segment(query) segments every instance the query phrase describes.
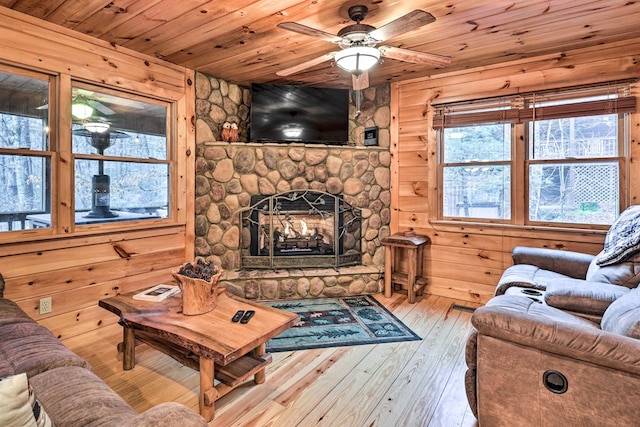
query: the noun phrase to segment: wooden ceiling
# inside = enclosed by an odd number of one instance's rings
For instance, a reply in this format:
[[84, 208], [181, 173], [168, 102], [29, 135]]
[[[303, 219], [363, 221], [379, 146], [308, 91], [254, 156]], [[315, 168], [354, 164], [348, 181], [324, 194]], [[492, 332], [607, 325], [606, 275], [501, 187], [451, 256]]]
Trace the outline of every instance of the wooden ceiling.
[[328, 61], [286, 78], [278, 77], [275, 72], [340, 49], [329, 42], [277, 28], [278, 22], [293, 21], [333, 34], [352, 22], [347, 15], [348, 6], [364, 4], [371, 10], [363, 23], [379, 27], [415, 9], [425, 10], [436, 18], [435, 22], [385, 41], [386, 45], [454, 57], [450, 66], [439, 68], [386, 59], [370, 71], [371, 85], [487, 65], [525, 57], [560, 53], [567, 50], [640, 37], [640, 1], [618, 0], [447, 0], [179, 0], [0, 0], [1, 5], [74, 30], [217, 77], [243, 85], [253, 82], [299, 84], [334, 87], [350, 87], [351, 77]]

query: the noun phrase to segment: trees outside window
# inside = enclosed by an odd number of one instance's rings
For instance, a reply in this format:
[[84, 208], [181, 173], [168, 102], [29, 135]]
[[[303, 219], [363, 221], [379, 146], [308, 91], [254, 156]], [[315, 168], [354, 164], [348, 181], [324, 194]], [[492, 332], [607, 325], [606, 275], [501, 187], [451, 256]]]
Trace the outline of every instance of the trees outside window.
[[528, 163], [529, 221], [593, 224], [612, 224], [618, 214], [620, 206], [620, 166], [618, 124], [617, 114], [545, 120], [529, 123], [527, 136], [529, 148]]
[[51, 157], [52, 153], [49, 149], [49, 123], [48, 104], [50, 83], [48, 76], [29, 73], [18, 73], [7, 70], [0, 69], [0, 232], [32, 228], [27, 216], [31, 214], [49, 213], [51, 208]]
[[447, 128], [444, 132], [442, 175], [443, 198], [442, 203], [444, 217], [466, 217], [501, 219], [509, 219], [511, 214], [510, 203], [511, 177], [511, 127], [507, 124], [484, 124], [475, 126]]

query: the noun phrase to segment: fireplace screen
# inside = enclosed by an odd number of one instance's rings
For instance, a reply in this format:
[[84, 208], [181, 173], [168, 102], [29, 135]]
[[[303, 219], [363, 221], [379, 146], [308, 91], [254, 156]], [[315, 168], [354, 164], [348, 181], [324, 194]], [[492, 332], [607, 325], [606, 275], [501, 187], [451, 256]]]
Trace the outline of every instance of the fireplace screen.
[[241, 236], [241, 263], [243, 268], [339, 267], [349, 265], [359, 265], [361, 261], [361, 217], [360, 210], [345, 202], [342, 197], [323, 192], [307, 190], [282, 193], [272, 196], [252, 196], [250, 208], [241, 212], [242, 231]]

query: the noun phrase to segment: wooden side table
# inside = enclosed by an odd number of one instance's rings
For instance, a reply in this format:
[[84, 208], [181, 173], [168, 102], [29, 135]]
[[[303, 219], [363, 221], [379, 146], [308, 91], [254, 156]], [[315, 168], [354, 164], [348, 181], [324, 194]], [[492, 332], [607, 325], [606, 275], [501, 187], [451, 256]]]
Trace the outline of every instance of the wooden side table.
[[[422, 277], [423, 253], [424, 246], [431, 241], [429, 237], [418, 235], [411, 233], [398, 233], [382, 239], [382, 243], [385, 247], [385, 297], [391, 297], [394, 284], [405, 285], [407, 288], [409, 303], [415, 303], [415, 298], [416, 294], [421, 296], [427, 279]], [[397, 254], [396, 249], [405, 249], [408, 255], [409, 267], [408, 274], [397, 272], [395, 263]]]

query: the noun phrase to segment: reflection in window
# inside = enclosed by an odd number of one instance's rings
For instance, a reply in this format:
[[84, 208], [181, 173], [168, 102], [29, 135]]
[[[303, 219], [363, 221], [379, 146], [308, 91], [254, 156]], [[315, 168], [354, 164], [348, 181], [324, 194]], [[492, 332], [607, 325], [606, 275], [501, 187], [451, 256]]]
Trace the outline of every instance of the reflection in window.
[[169, 169], [167, 131], [167, 105], [138, 98], [118, 96], [84, 87], [74, 87], [73, 92], [73, 150], [75, 158], [75, 196], [76, 224], [86, 224], [85, 218], [91, 218], [93, 222], [100, 222], [167, 217], [169, 206]]
[[[124, 212], [140, 214], [140, 216], [129, 215], [128, 218], [144, 219], [152, 217], [167, 217], [167, 205], [169, 186], [169, 166], [163, 163], [149, 164], [130, 162], [123, 162], [96, 160], [77, 160], [76, 165], [75, 190], [75, 202], [76, 212], [81, 212], [85, 216], [97, 218], [108, 218], [115, 217]], [[106, 177], [109, 181], [109, 192], [102, 191], [96, 191], [96, 177]], [[98, 181], [98, 190], [104, 182]]]

